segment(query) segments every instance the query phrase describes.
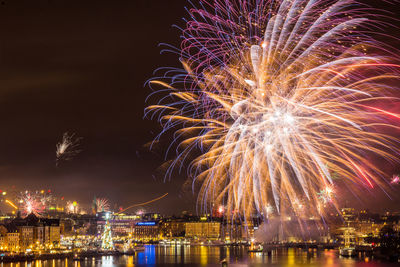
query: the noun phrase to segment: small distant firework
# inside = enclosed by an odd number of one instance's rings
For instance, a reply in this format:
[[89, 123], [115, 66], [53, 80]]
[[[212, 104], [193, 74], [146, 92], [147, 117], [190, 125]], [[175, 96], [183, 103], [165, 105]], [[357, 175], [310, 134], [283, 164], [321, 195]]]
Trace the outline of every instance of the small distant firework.
[[32, 213], [38, 216], [39, 216], [45, 211], [46, 207], [46, 206], [49, 202], [50, 198], [49, 196], [42, 193], [36, 192], [25, 191], [25, 192], [20, 193], [19, 198], [18, 196], [20, 209], [21, 209], [23, 214], [27, 215]]
[[82, 151], [78, 149], [79, 143], [82, 138], [80, 137], [75, 137], [75, 134], [70, 134], [67, 132], [63, 134], [63, 136], [62, 141], [57, 144], [56, 147], [56, 165], [58, 165], [59, 161], [62, 160], [70, 160], [76, 155]]
[[392, 179], [390, 183], [393, 184], [399, 184], [400, 183], [400, 179], [399, 175], [393, 175]]
[[333, 198], [333, 195], [334, 191], [332, 187], [331, 186], [327, 186], [325, 189], [321, 190], [318, 194], [319, 198], [322, 202], [324, 204], [328, 204], [326, 203], [332, 202]]
[[78, 211], [78, 203], [75, 201], [68, 201], [66, 207], [68, 213], [77, 213]]
[[137, 215], [141, 216], [145, 214], [147, 212], [143, 209], [140, 209], [136, 211], [136, 215]]
[[300, 216], [300, 215], [304, 215], [304, 210], [305, 206], [302, 200], [301, 202], [299, 199], [295, 199], [292, 204], [293, 211]]
[[265, 208], [266, 215], [267, 219], [274, 211], [274, 209], [272, 205], [268, 204], [267, 204]]
[[220, 205], [218, 208], [218, 212], [219, 214], [223, 214], [225, 209], [224, 210], [224, 206]]
[[110, 209], [110, 205], [108, 199], [104, 198], [97, 198], [96, 201], [96, 212], [102, 212], [109, 211]]

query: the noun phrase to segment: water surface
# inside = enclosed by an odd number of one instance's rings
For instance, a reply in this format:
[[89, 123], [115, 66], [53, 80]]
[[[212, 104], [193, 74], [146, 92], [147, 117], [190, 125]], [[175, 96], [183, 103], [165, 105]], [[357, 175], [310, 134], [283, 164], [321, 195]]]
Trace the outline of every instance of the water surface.
[[227, 259], [230, 266], [270, 266], [279, 267], [302, 266], [329, 267], [382, 267], [399, 266], [399, 263], [391, 263], [375, 261], [367, 257], [351, 258], [343, 258], [338, 256], [336, 250], [322, 250], [282, 249], [273, 251], [271, 255], [259, 253], [247, 253], [247, 249], [243, 247], [192, 246], [163, 246], [147, 245], [145, 251], [137, 253], [135, 256], [106, 256], [95, 258], [87, 258], [81, 261], [72, 261], [67, 259], [57, 260], [47, 260], [30, 262], [10, 263], [2, 263], [0, 267], [92, 267], [96, 266], [109, 267], [114, 267], [125, 266], [129, 267], [140, 266], [152, 266], [156, 267], [167, 266], [220, 266], [221, 259]]

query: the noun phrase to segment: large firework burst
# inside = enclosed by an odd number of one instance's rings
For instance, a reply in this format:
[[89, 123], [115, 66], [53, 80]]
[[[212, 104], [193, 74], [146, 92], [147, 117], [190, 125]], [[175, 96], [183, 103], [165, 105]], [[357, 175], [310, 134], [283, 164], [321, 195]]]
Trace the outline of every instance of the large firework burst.
[[372, 163], [365, 153], [372, 153], [387, 160], [395, 160], [393, 149], [398, 141], [381, 130], [389, 127], [397, 128], [392, 120], [398, 119], [398, 115], [378, 107], [378, 103], [394, 101], [387, 93], [391, 91], [390, 80], [399, 78], [397, 65], [393, 62], [394, 54], [370, 36], [378, 27], [384, 25], [376, 11], [353, 0], [282, 0], [278, 1], [258, 0], [201, 0], [198, 8], [189, 9], [190, 17], [182, 34], [183, 40], [179, 51], [184, 70], [169, 69], [162, 78], [151, 79], [150, 84], [163, 86], [152, 95], [166, 94], [158, 103], [147, 108], [147, 112], [159, 119], [164, 129], [161, 134], [168, 130], [175, 131], [174, 140], [177, 145], [177, 158], [170, 163], [169, 172], [177, 165], [190, 158], [195, 150], [203, 154], [191, 161], [190, 173], [201, 186], [199, 197], [203, 208], [222, 204], [226, 206], [228, 215], [238, 212], [247, 218], [256, 212], [268, 215], [272, 206], [277, 213], [293, 212], [299, 215], [323, 215], [323, 205], [335, 205], [332, 189], [336, 183], [333, 174], [347, 186], [384, 187], [383, 172]]
[[19, 194], [18, 198], [18, 202], [21, 210], [24, 215], [27, 215], [33, 213], [38, 216], [42, 215], [42, 214], [46, 209], [46, 205], [50, 202], [51, 196], [47, 194], [41, 192], [35, 191], [24, 191]]

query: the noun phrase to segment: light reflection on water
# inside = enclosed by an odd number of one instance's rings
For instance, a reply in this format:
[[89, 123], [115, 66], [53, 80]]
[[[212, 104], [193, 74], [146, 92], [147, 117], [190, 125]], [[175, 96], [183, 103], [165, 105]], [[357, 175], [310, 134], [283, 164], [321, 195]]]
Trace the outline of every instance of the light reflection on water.
[[164, 266], [221, 266], [220, 261], [225, 258], [229, 261], [229, 266], [263, 266], [286, 267], [296, 266], [351, 267], [380, 267], [399, 266], [398, 264], [392, 263], [382, 263], [366, 258], [355, 259], [338, 257], [337, 251], [331, 250], [320, 251], [314, 250], [290, 249], [283, 249], [272, 251], [271, 255], [259, 253], [247, 253], [246, 248], [240, 247], [192, 246], [161, 246], [147, 245], [145, 251], [137, 253], [135, 256], [122, 256], [118, 257], [106, 256], [95, 258], [87, 258], [81, 261], [74, 261], [66, 259], [13, 263], [0, 263], [0, 267], [93, 267], [97, 266], [106, 267], [118, 267], [151, 266], [155, 267]]

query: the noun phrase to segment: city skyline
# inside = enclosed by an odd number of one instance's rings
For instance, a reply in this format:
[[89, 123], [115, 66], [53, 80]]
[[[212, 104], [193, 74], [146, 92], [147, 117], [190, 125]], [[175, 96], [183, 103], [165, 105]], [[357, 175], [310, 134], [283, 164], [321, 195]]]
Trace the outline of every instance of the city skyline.
[[397, 1], [373, 0], [0, 0], [0, 260], [2, 267], [38, 266], [67, 267], [154, 266], [360, 266], [385, 266], [400, 262], [400, 6]]

